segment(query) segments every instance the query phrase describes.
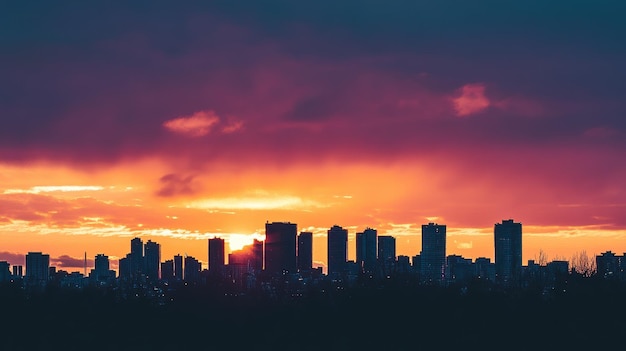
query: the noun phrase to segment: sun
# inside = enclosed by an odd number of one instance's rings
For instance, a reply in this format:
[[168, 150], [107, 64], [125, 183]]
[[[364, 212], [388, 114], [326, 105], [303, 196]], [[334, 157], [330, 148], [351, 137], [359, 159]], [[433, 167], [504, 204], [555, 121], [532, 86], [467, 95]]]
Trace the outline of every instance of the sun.
[[224, 239], [228, 242], [231, 253], [233, 251], [240, 250], [246, 246], [252, 245], [254, 240], [264, 240], [266, 236], [256, 233], [252, 234], [230, 234]]

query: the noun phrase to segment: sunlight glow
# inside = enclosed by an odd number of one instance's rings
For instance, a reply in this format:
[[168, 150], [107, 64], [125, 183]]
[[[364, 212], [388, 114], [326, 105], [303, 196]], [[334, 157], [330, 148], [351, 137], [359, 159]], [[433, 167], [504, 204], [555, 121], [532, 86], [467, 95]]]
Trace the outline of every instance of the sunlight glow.
[[91, 191], [99, 191], [105, 188], [101, 186], [83, 186], [67, 185], [65, 186], [35, 186], [28, 189], [8, 189], [3, 192], [3, 194], [35, 194], [51, 192], [68, 192]]
[[295, 196], [273, 196], [268, 197], [232, 197], [200, 200], [191, 203], [186, 206], [187, 208], [206, 209], [219, 209], [223, 210], [227, 209], [234, 210], [254, 210], [305, 207], [318, 207], [318, 205], [311, 201], [307, 201]]

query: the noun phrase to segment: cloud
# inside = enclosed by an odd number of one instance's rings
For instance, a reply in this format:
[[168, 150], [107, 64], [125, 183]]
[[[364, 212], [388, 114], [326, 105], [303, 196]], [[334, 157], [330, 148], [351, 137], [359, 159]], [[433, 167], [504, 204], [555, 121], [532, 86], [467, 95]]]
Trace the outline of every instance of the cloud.
[[3, 192], [3, 194], [36, 194], [50, 192], [74, 192], [95, 191], [99, 191], [105, 188], [101, 186], [78, 186], [70, 185], [68, 186], [35, 186], [28, 189], [8, 189]]
[[[67, 267], [74, 268], [79, 267], [83, 267], [85, 264], [84, 258], [75, 258], [68, 255], [62, 255], [58, 257], [50, 257], [50, 266], [55, 266], [61, 268]], [[87, 267], [93, 267], [93, 259], [87, 259]]]
[[460, 90], [460, 95], [453, 99], [453, 103], [457, 116], [463, 117], [481, 112], [490, 106], [490, 101], [485, 95], [485, 86], [479, 82], [474, 84], [465, 84]]
[[313, 206], [320, 206], [312, 201], [308, 201], [296, 196], [268, 195], [266, 196], [251, 196], [233, 197], [215, 198], [201, 199], [190, 203], [186, 207], [191, 208], [215, 210], [268, 210], [286, 208], [284, 209], [305, 208]]
[[225, 134], [229, 134], [235, 132], [239, 130], [243, 127], [243, 121], [235, 120], [231, 120], [226, 125], [222, 127], [221, 131]]
[[24, 265], [25, 263], [25, 258], [24, 254], [20, 254], [16, 253], [3, 251], [4, 252], [0, 252], [0, 261], [7, 261], [9, 264], [14, 265]]
[[200, 137], [208, 134], [213, 126], [219, 123], [220, 120], [214, 111], [198, 111], [192, 115], [175, 118], [164, 122], [163, 126], [167, 129], [172, 132], [194, 137]]
[[162, 176], [159, 180], [162, 185], [160, 189], [157, 191], [157, 195], [163, 197], [170, 197], [180, 195], [189, 195], [194, 193], [194, 176], [183, 176], [176, 174], [169, 174]]
[[455, 244], [457, 249], [472, 249], [473, 247], [473, 243], [472, 241], [466, 242], [462, 242], [454, 240], [454, 244]]

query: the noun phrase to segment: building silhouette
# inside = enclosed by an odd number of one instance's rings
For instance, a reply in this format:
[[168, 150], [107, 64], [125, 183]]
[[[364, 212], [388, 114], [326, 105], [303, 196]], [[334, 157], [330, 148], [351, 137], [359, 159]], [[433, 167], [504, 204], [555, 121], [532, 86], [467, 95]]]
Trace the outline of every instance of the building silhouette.
[[252, 265], [255, 271], [260, 273], [263, 269], [263, 258], [264, 242], [260, 240], [254, 239], [252, 244], [252, 248], [253, 258]]
[[474, 273], [475, 277], [482, 281], [493, 282], [495, 281], [495, 265], [492, 263], [490, 258], [482, 257], [477, 257], [474, 262], [475, 269]]
[[6, 282], [10, 280], [11, 278], [11, 274], [9, 266], [10, 266], [8, 262], [6, 261], [0, 261], [0, 283]]
[[110, 269], [110, 264], [109, 257], [103, 254], [96, 254], [94, 261], [94, 268], [91, 272], [90, 277], [95, 284], [102, 285], [112, 282], [115, 277], [115, 271]]
[[192, 256], [185, 256], [184, 259], [184, 280], [187, 282], [197, 283], [200, 280], [201, 264], [199, 261]]
[[511, 219], [501, 221], [503, 223], [496, 223], [494, 227], [495, 268], [496, 277], [496, 283], [500, 285], [510, 287], [519, 285], [522, 274], [522, 224], [515, 222]]
[[275, 274], [296, 273], [296, 246], [297, 224], [288, 222], [267, 222], [265, 226], [266, 228], [265, 251], [265, 270], [271, 274]]
[[26, 283], [30, 286], [35, 286], [44, 287], [47, 283], [49, 279], [49, 254], [43, 254], [40, 252], [30, 252], [25, 256], [26, 262]]
[[165, 281], [170, 282], [174, 280], [174, 261], [172, 260], [167, 260], [161, 263], [161, 279]]
[[621, 270], [620, 260], [621, 261], [625, 260], [623, 256], [619, 256], [614, 253], [610, 251], [605, 252], [596, 256], [596, 271], [598, 276], [605, 278], [617, 278]]
[[132, 254], [128, 253], [124, 258], [119, 259], [118, 264], [119, 279], [127, 281], [132, 278], [131, 265], [132, 267], [131, 261], [132, 263]]
[[382, 274], [386, 275], [391, 273], [395, 270], [396, 256], [396, 241], [395, 237], [391, 236], [378, 236], [378, 261]]
[[130, 271], [132, 279], [139, 279], [139, 278], [143, 272], [144, 264], [143, 251], [144, 247], [141, 239], [135, 236], [131, 241], [130, 264]]
[[212, 238], [208, 240], [208, 246], [209, 258], [208, 256], [209, 265], [208, 270], [214, 273], [222, 274], [224, 269], [225, 261], [225, 243], [224, 239], [220, 238]]
[[429, 223], [426, 225], [422, 225], [422, 250], [420, 256], [420, 276], [423, 283], [430, 284], [441, 284], [445, 283], [446, 246], [446, 226], [433, 223]]
[[151, 282], [155, 282], [159, 280], [160, 262], [160, 244], [157, 243], [150, 240], [148, 240], [144, 246], [145, 259], [145, 271], [146, 279]]
[[312, 232], [302, 232], [298, 235], [297, 248], [297, 265], [298, 271], [310, 271], [312, 268], [312, 252], [313, 254], [312, 245]]
[[343, 273], [346, 271], [347, 253], [347, 248], [348, 234], [347, 230], [337, 225], [333, 225], [327, 232], [328, 254], [328, 275], [338, 275]]
[[356, 259], [357, 263], [365, 273], [374, 273], [377, 265], [377, 230], [368, 227], [362, 232], [356, 234]]
[[13, 277], [17, 278], [21, 278], [23, 275], [23, 266], [21, 265], [13, 265], [12, 268]]
[[185, 279], [184, 278], [183, 257], [179, 254], [174, 256], [174, 276], [177, 281], [181, 281]]

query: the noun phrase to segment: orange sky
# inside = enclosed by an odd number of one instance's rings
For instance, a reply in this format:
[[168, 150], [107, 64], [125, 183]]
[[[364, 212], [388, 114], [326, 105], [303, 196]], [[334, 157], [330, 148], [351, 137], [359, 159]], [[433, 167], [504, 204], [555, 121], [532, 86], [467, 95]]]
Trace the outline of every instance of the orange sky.
[[[324, 164], [313, 170], [304, 166], [281, 169], [236, 171], [227, 168], [209, 175], [198, 173], [186, 184], [193, 192], [172, 197], [157, 196], [163, 187], [152, 175], [166, 173], [166, 166], [157, 160], [146, 160], [103, 169], [84, 171], [44, 163], [25, 166], [2, 165], [2, 188], [0, 194], [3, 215], [0, 219], [0, 246], [5, 253], [23, 254], [29, 251], [42, 251], [54, 257], [67, 256], [81, 260], [85, 251], [91, 260], [98, 253], [108, 254], [114, 263], [130, 251], [130, 239], [135, 236], [161, 243], [162, 261], [180, 253], [193, 256], [207, 265], [207, 239], [215, 235], [223, 237], [236, 248], [254, 237], [263, 237], [265, 221], [290, 221], [298, 224], [298, 231], [314, 231], [314, 259], [317, 265], [326, 265], [326, 230], [336, 223], [349, 230], [349, 259], [355, 259], [355, 233], [369, 226], [377, 229], [380, 235], [394, 235], [397, 240], [397, 255], [417, 255], [421, 248], [420, 226], [431, 221], [448, 225], [447, 254], [457, 254], [468, 258], [493, 257], [493, 224], [507, 218], [522, 222], [524, 227], [523, 260], [536, 259], [541, 249], [552, 259], [569, 259], [574, 253], [584, 250], [589, 254], [597, 254], [609, 250], [619, 253], [626, 252], [625, 231], [589, 226], [554, 226], [537, 224], [524, 220], [536, 215], [532, 211], [543, 211], [530, 206], [509, 210], [500, 203], [492, 205], [471, 186], [450, 190], [445, 180], [445, 174], [425, 170], [417, 164], [353, 165]], [[68, 259], [66, 270], [82, 270]], [[454, 203], [444, 200], [454, 195]]]
[[447, 254], [493, 257], [493, 224], [509, 218], [524, 224], [523, 260], [533, 259], [542, 250], [551, 258], [567, 258], [584, 249], [588, 254], [626, 251], [626, 101], [623, 34], [626, 27], [620, 12], [604, 5], [568, 4], [568, 12], [559, 3], [501, 5], [464, 2], [450, 6], [437, 2], [344, 2], [340, 5], [305, 2], [275, 3], [202, 1], [175, 7], [155, 2], [146, 7], [123, 3], [85, 3], [70, 9], [58, 4], [45, 4], [45, 10], [36, 11], [27, 3], [16, 2], [0, 13], [0, 45], [0, 257], [18, 264], [28, 250], [49, 252], [53, 263], [71, 269], [80, 268], [85, 250], [90, 259], [100, 252], [115, 260], [127, 254], [134, 235], [161, 243], [163, 261], [180, 252], [207, 262], [207, 238], [217, 235], [240, 242], [251, 235], [263, 236], [265, 221], [288, 221], [315, 233], [314, 261], [326, 262], [325, 231], [335, 224], [349, 229], [349, 258], [354, 259], [354, 234], [368, 226], [397, 237], [397, 254], [412, 256], [420, 252], [420, 225], [432, 221], [448, 226]]

